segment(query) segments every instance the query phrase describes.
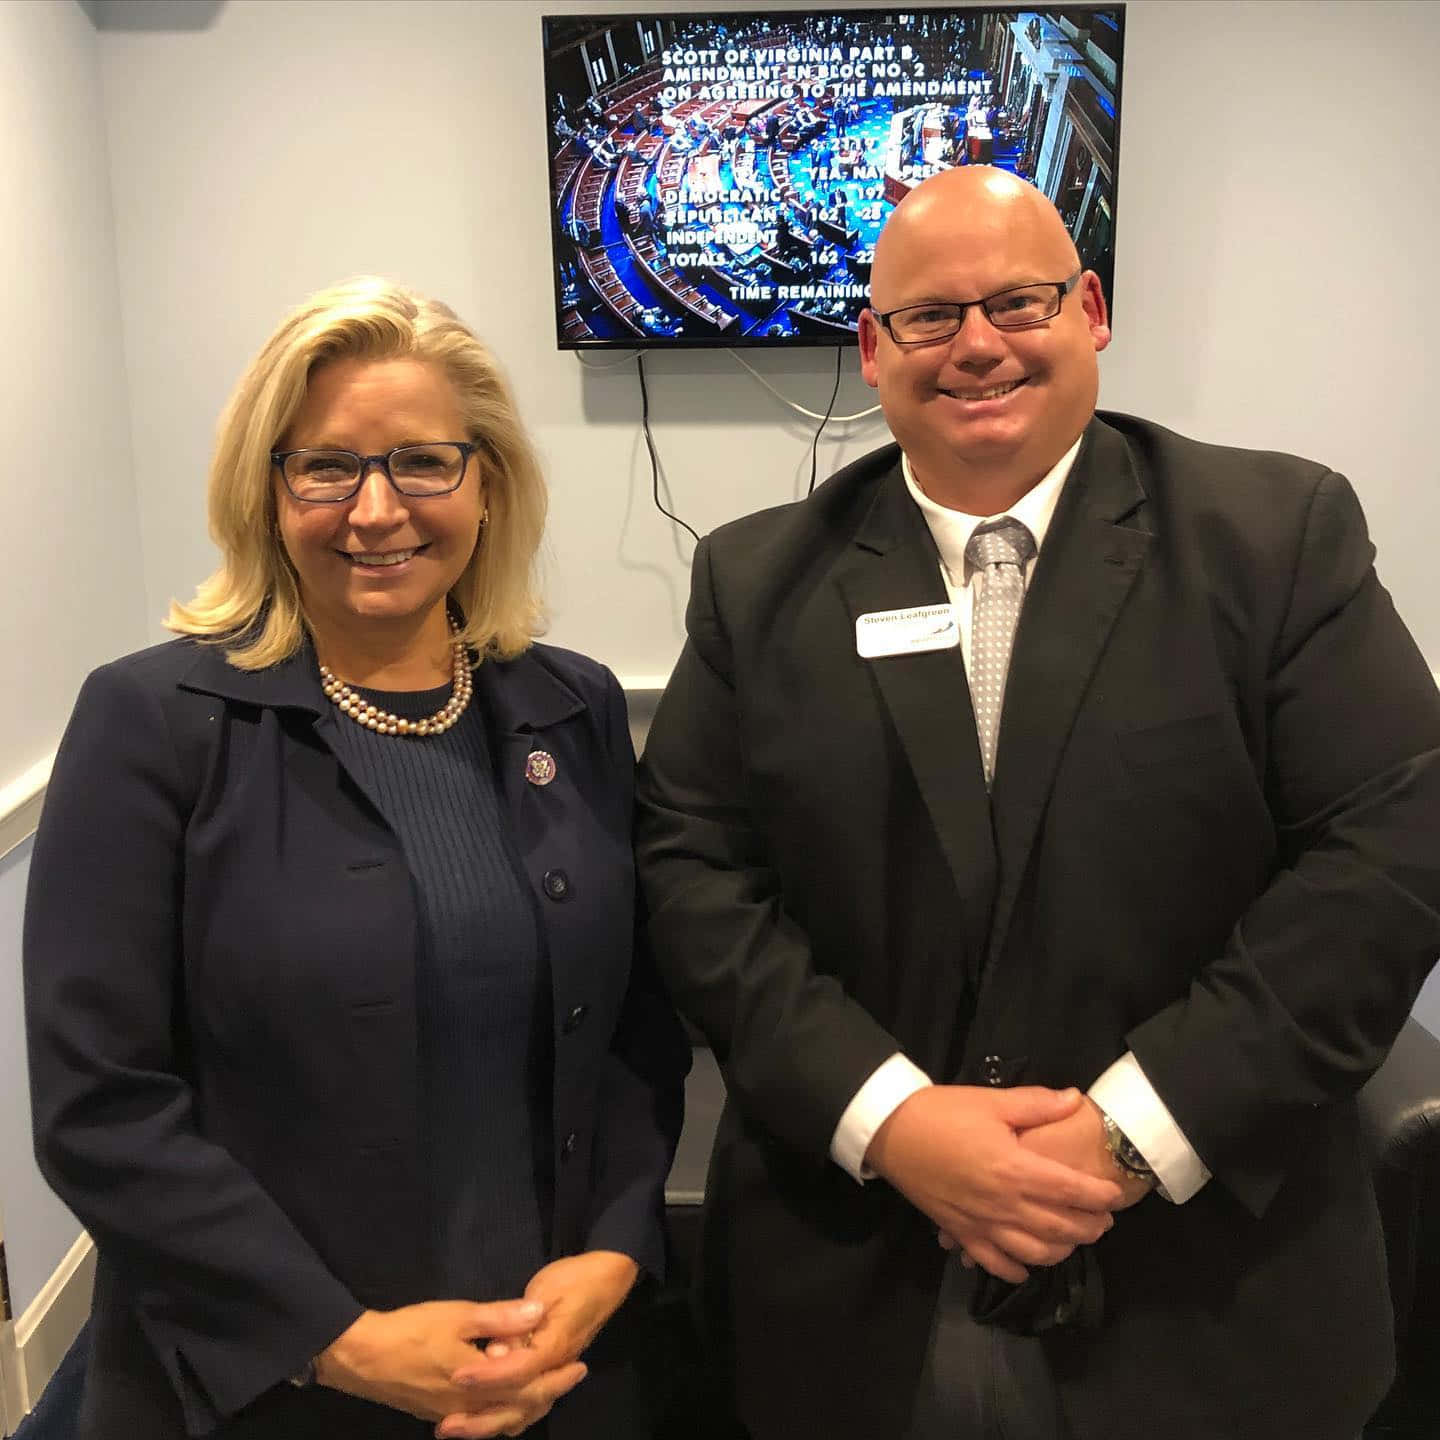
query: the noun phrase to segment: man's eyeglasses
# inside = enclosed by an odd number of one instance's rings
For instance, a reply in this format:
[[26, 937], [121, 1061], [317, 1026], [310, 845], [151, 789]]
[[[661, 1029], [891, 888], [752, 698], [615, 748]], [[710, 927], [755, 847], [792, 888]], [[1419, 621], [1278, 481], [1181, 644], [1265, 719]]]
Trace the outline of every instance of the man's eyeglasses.
[[875, 317], [898, 345], [919, 345], [949, 339], [961, 330], [967, 310], [978, 307], [992, 325], [1001, 330], [1026, 328], [1052, 318], [1059, 313], [1064, 298], [1075, 288], [1083, 271], [1077, 271], [1066, 280], [1013, 287], [971, 302], [932, 302], [904, 307], [883, 313], [875, 312]]
[[438, 442], [398, 447], [385, 454], [363, 456], [350, 451], [312, 448], [271, 454], [272, 463], [279, 467], [288, 491], [297, 500], [312, 503], [339, 503], [357, 494], [365, 474], [377, 465], [398, 493], [417, 498], [444, 495], [457, 489], [463, 480], [468, 461], [479, 447], [469, 442]]

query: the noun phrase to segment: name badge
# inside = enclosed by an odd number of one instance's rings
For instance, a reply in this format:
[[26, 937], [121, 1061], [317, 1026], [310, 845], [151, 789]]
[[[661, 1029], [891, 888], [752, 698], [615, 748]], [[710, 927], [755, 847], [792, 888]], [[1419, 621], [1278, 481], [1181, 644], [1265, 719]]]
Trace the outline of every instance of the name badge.
[[954, 648], [959, 642], [959, 629], [949, 602], [935, 605], [866, 613], [856, 619], [856, 646], [858, 656], [867, 659]]

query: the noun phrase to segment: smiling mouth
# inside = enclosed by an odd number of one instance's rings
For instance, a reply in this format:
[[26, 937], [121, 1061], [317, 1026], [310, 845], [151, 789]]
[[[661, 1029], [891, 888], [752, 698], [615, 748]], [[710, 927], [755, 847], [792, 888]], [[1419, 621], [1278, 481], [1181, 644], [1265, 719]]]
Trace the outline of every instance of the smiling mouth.
[[951, 398], [972, 402], [996, 399], [1007, 395], [1029, 382], [1027, 376], [1022, 378], [977, 390], [967, 391], [945, 389], [940, 392]]
[[387, 552], [366, 552], [358, 553], [343, 551], [337, 551], [348, 563], [358, 568], [377, 569], [394, 567], [404, 563], [428, 548], [428, 544], [415, 547]]

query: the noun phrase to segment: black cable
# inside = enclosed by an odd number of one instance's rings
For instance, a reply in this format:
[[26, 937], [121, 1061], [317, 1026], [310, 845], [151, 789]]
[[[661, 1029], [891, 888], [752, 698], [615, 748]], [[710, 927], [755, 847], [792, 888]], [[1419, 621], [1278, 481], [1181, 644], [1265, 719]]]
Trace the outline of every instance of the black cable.
[[642, 427], [652, 467], [652, 493], [655, 506], [664, 516], [690, 533], [698, 544], [701, 538], [693, 528], [664, 506], [660, 497], [659, 462], [649, 423], [649, 404], [643, 353], [639, 353], [635, 356], [642, 399]]
[[843, 348], [837, 344], [835, 348], [836, 360], [836, 367], [834, 384], [828, 405], [814, 436], [812, 444], [812, 459], [811, 472], [807, 495], [812, 494], [816, 483], [818, 460], [818, 445], [820, 437], [831, 416], [837, 397], [840, 383]]

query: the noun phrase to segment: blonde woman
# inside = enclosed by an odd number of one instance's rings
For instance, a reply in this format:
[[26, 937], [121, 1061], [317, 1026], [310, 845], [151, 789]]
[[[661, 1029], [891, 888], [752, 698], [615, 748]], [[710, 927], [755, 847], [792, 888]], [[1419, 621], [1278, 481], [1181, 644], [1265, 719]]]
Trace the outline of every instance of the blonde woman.
[[503, 377], [486, 349], [447, 307], [384, 281], [361, 280], [319, 294], [284, 320], [242, 379], [221, 423], [208, 497], [220, 568], [167, 622], [181, 638], [104, 666], [86, 681], [60, 751], [31, 865], [24, 959], [37, 1151], [46, 1177], [96, 1239], [99, 1261], [82, 1440], [533, 1435], [639, 1434], [618, 1325], [580, 1360], [637, 1280], [661, 1266], [663, 1185], [679, 1124], [686, 1044], [634, 941], [635, 904], [630, 851], [632, 759], [622, 694], [607, 669], [578, 655], [532, 642], [539, 614], [532, 569], [546, 510], [542, 478]]

